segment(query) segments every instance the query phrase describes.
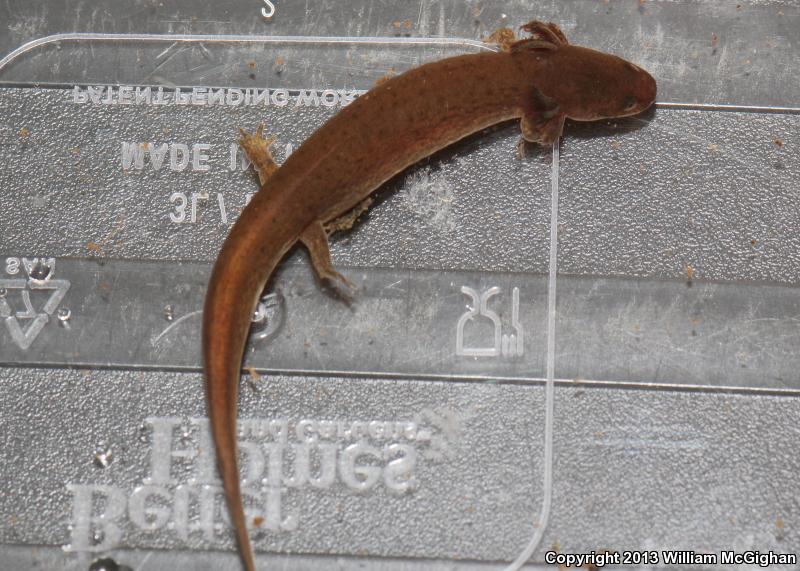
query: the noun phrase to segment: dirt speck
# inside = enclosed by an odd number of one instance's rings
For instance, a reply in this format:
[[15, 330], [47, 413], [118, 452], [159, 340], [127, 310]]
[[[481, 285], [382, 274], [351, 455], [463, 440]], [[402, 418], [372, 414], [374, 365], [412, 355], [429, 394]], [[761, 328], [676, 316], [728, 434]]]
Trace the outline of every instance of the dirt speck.
[[686, 275], [687, 279], [687, 286], [691, 286], [696, 271], [694, 267], [691, 265], [686, 265], [684, 268], [684, 274]]
[[515, 34], [512, 28], [506, 27], [502, 28], [499, 28], [489, 34], [484, 40], [485, 43], [498, 45], [503, 51], [509, 51], [511, 46], [516, 40]]
[[378, 86], [384, 83], [390, 79], [397, 75], [397, 73], [394, 67], [391, 67], [386, 73], [377, 80], [374, 85]]

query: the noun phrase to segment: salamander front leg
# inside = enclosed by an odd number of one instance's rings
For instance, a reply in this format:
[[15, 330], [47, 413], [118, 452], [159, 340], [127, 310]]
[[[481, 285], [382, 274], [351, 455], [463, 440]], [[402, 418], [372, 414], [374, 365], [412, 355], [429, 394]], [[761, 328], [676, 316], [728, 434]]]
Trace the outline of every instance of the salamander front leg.
[[262, 188], [278, 167], [271, 154], [269, 148], [276, 139], [272, 137], [263, 138], [263, 124], [260, 124], [257, 128], [255, 133], [251, 134], [241, 129], [240, 134], [239, 143], [244, 150], [248, 158], [258, 173]]
[[332, 282], [338, 282], [346, 287], [350, 292], [345, 292], [340, 289], [335, 290], [347, 301], [351, 301], [353, 292], [357, 291], [357, 287], [340, 273], [333, 268], [331, 261], [329, 245], [326, 232], [321, 222], [314, 222], [304, 230], [300, 237], [300, 239], [307, 249], [310, 255], [311, 262], [317, 276], [321, 281]]
[[561, 137], [563, 130], [565, 119], [565, 115], [556, 111], [546, 111], [544, 112], [534, 112], [524, 115], [521, 120], [521, 127], [523, 139], [528, 142], [537, 143], [547, 146], [551, 145]]
[[521, 26], [521, 29], [531, 34], [536, 39], [540, 39], [548, 41], [560, 46], [561, 45], [568, 45], [569, 43], [566, 37], [559, 27], [559, 26], [553, 23], [547, 23], [540, 21], [533, 21]]

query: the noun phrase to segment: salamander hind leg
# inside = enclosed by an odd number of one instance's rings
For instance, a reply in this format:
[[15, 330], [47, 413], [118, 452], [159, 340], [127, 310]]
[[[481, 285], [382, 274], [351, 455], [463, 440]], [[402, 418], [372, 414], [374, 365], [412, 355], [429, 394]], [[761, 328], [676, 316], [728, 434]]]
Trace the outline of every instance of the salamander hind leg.
[[368, 210], [373, 201], [373, 197], [367, 197], [352, 209], [336, 219], [323, 225], [327, 235], [330, 235], [335, 232], [340, 231], [350, 230], [360, 216]]
[[299, 238], [308, 250], [312, 265], [318, 278], [322, 281], [329, 282], [337, 282], [346, 287], [349, 291], [345, 292], [338, 288], [336, 291], [340, 295], [347, 301], [352, 301], [352, 295], [358, 288], [340, 273], [334, 269], [331, 261], [329, 245], [326, 232], [321, 222], [314, 222], [304, 230]]
[[279, 168], [269, 150], [269, 148], [276, 139], [273, 137], [263, 137], [263, 123], [257, 127], [256, 131], [252, 134], [240, 129], [240, 135], [239, 142], [244, 151], [258, 173], [262, 187], [271, 176]]

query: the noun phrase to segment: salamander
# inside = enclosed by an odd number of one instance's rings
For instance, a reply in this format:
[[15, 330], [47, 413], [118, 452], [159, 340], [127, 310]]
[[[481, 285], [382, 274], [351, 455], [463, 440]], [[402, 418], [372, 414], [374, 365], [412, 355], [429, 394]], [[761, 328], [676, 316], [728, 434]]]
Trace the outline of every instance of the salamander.
[[[211, 274], [204, 305], [202, 339], [208, 410], [225, 496], [245, 570], [256, 571], [242, 501], [237, 456], [237, 401], [242, 359], [255, 306], [268, 279], [288, 250], [299, 241], [308, 249], [317, 278], [353, 289], [349, 281], [332, 267], [326, 224], [365, 204], [365, 199], [391, 177], [427, 156], [471, 134], [498, 123], [519, 118], [523, 140], [549, 146], [561, 136], [566, 118], [582, 122], [636, 115], [655, 103], [656, 82], [644, 69], [616, 56], [569, 44], [556, 24], [533, 21], [521, 27], [531, 36], [510, 43], [504, 51], [462, 55], [425, 64], [384, 81], [342, 109], [317, 130], [278, 167], [268, 151], [271, 141], [263, 138], [260, 127], [255, 134], [242, 133], [241, 143], [259, 174], [262, 185], [233, 226], [222, 247]], [[348, 226], [346, 221], [333, 227]]]

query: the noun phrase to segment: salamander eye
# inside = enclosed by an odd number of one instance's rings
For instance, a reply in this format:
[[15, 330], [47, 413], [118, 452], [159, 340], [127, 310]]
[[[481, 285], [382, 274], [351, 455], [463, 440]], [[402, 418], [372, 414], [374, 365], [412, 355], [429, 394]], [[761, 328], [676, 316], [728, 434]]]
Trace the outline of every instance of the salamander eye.
[[623, 109], [625, 112], [634, 110], [638, 106], [638, 102], [634, 95], [629, 95], [624, 99], [623, 104]]

